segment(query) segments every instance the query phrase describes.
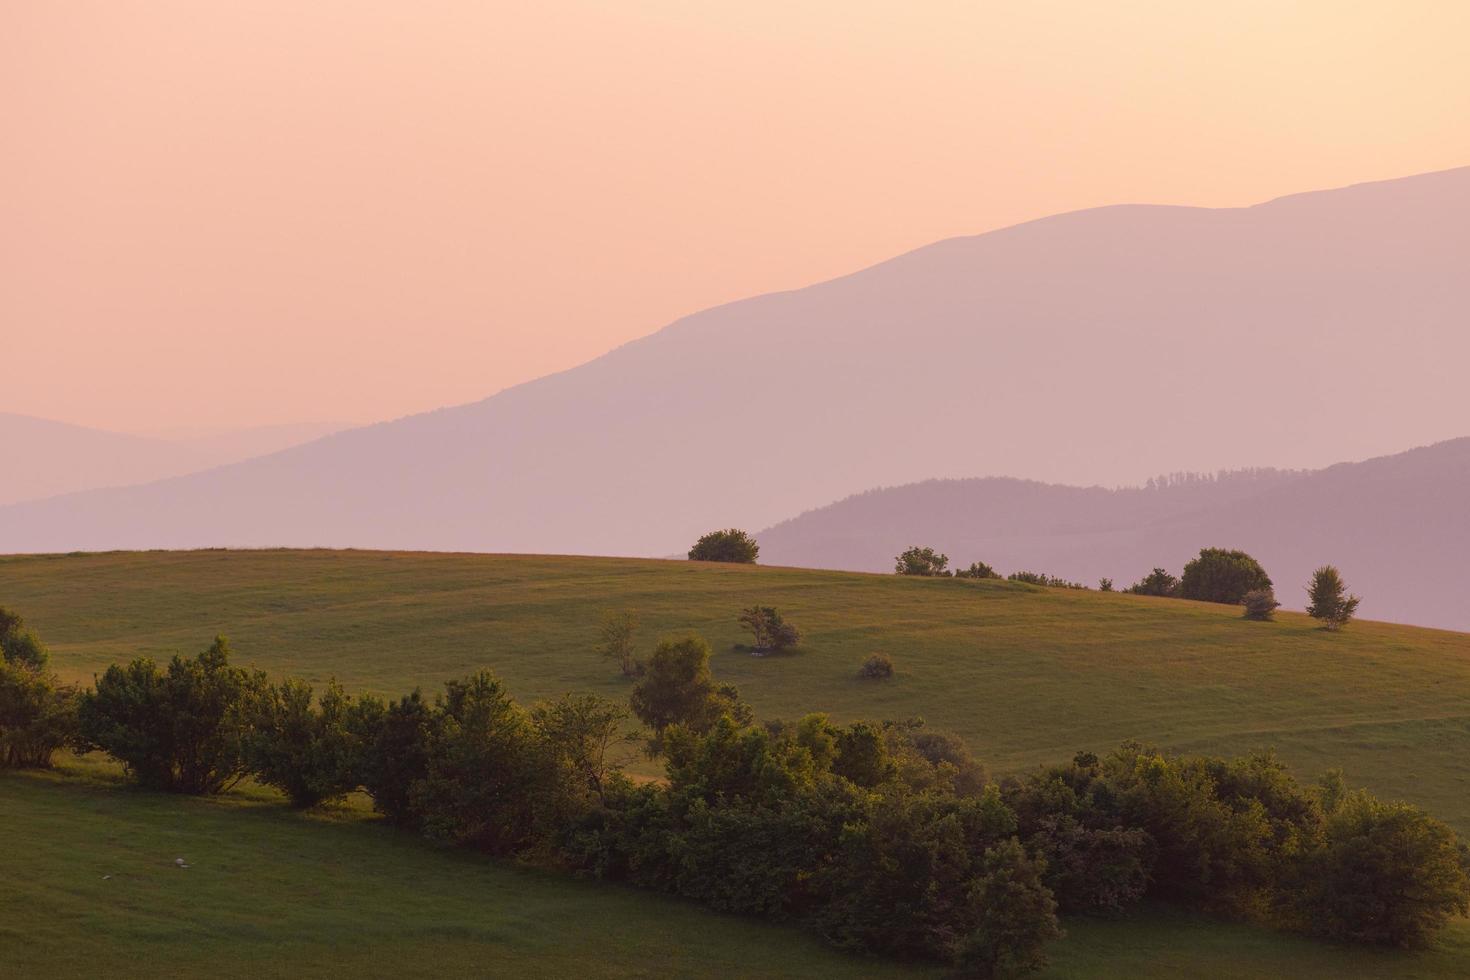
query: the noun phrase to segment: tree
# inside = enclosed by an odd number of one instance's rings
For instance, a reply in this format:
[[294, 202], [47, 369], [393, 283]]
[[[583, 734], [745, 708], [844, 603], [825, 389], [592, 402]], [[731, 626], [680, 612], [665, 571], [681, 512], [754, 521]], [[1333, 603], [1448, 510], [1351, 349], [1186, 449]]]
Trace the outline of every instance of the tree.
[[555, 763], [565, 770], [565, 784], [575, 792], [595, 794], [604, 803], [607, 780], [617, 769], [608, 757], [612, 746], [624, 738], [623, 731], [630, 712], [621, 705], [592, 694], [581, 695], [563, 694], [559, 699], [534, 705], [531, 714], [532, 722]]
[[362, 738], [348, 726], [353, 704], [334, 679], [313, 705], [313, 689], [299, 679], [288, 679], [267, 687], [256, 701], [245, 740], [247, 765], [260, 781], [284, 791], [295, 807], [306, 808], [351, 792], [360, 784]]
[[767, 606], [754, 606], [742, 611], [738, 621], [753, 633], [755, 655], [761, 655], [767, 652], [779, 652], [800, 642], [800, 633], [795, 626], [785, 621], [777, 609]]
[[1181, 598], [1229, 604], [1240, 604], [1249, 591], [1272, 588], [1271, 579], [1256, 560], [1243, 551], [1206, 548], [1185, 566], [1178, 591]]
[[1249, 592], [1244, 597], [1244, 619], [1259, 621], [1271, 621], [1274, 617], [1274, 612], [1281, 604], [1275, 599], [1273, 589], [1257, 589]]
[[364, 748], [359, 777], [362, 785], [373, 798], [374, 808], [398, 827], [417, 827], [421, 816], [413, 807], [412, 788], [427, 774], [430, 736], [437, 722], [432, 709], [420, 690], [416, 689], [396, 702], [386, 704], [376, 698], [361, 698], [349, 714], [348, 726], [362, 742]]
[[741, 701], [733, 687], [716, 685], [709, 668], [710, 648], [707, 642], [698, 636], [662, 640], [646, 664], [644, 675], [632, 692], [629, 702], [635, 715], [656, 733], [651, 749], [657, 752], [662, 743], [658, 737], [671, 725], [683, 725], [697, 732], [707, 732], [720, 717], [727, 714], [746, 724], [750, 719], [750, 708]]
[[933, 548], [913, 546], [895, 558], [895, 574], [928, 577], [941, 577], [948, 576], [947, 566], [949, 561], [948, 555], [936, 553]]
[[954, 571], [954, 577], [958, 578], [979, 579], [998, 579], [1002, 577], [993, 567], [982, 561], [976, 561], [966, 568]]
[[49, 652], [36, 634], [25, 628], [23, 619], [19, 615], [0, 607], [0, 655], [6, 663], [22, 664], [38, 670], [43, 670], [49, 662]]
[[599, 651], [604, 657], [616, 660], [624, 677], [633, 677], [638, 675], [641, 668], [633, 654], [635, 637], [639, 622], [636, 612], [630, 609], [618, 610], [605, 610], [600, 627], [600, 641]]
[[755, 563], [759, 552], [759, 546], [755, 539], [742, 530], [731, 528], [723, 530], [714, 531], [702, 536], [690, 550], [688, 556], [689, 560], [736, 563]]
[[1358, 596], [1348, 595], [1339, 571], [1333, 566], [1328, 565], [1317, 569], [1308, 588], [1309, 596], [1308, 614], [1322, 622], [1324, 628], [1330, 631], [1339, 630], [1352, 619], [1360, 600]]
[[973, 907], [974, 927], [961, 941], [956, 951], [957, 965], [982, 977], [1016, 976], [1037, 971], [1049, 963], [1044, 951], [1045, 944], [1063, 936], [1055, 913], [1057, 906], [1051, 891], [1043, 884], [1041, 874], [1044, 864], [1028, 856], [1020, 844], [1013, 838], [985, 851], [982, 870], [969, 887], [968, 902]]
[[1137, 583], [1129, 587], [1126, 591], [1130, 594], [1164, 597], [1171, 597], [1177, 594], [1179, 582], [1177, 578], [1162, 568], [1156, 566], [1151, 573]]
[[250, 707], [266, 688], [265, 675], [229, 665], [229, 642], [220, 635], [209, 648], [192, 659], [175, 655], [166, 671], [160, 671], [151, 659], [138, 658], [125, 667], [113, 664], [97, 682], [94, 690], [83, 694], [79, 707], [80, 732], [85, 743], [118, 758], [133, 777], [147, 787], [191, 794], [214, 794], [229, 788], [246, 775], [245, 738], [249, 730]]
[[74, 687], [59, 685], [55, 674], [22, 661], [14, 661], [0, 659], [0, 768], [50, 768], [53, 753], [75, 739], [77, 694]]
[[1114, 592], [1114, 583], [1112, 579], [1107, 577], [1100, 578], [1098, 587], [1100, 592]]

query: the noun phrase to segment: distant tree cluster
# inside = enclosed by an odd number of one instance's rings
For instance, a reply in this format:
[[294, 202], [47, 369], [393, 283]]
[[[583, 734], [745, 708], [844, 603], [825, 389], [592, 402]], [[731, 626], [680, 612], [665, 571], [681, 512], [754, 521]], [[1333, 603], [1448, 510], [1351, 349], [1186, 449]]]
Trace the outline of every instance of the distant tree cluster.
[[1010, 574], [1005, 578], [1009, 581], [1054, 588], [1075, 589], [1081, 590], [1086, 589], [1086, 585], [1043, 573], [1024, 571], [1019, 571]]
[[[1148, 576], [1124, 591], [1134, 594], [1182, 598], [1244, 606], [1244, 619], [1270, 622], [1281, 603], [1276, 599], [1271, 580], [1259, 563], [1244, 551], [1207, 548], [1185, 566], [1183, 577], [1177, 579], [1164, 569], [1156, 567]], [[1338, 631], [1354, 617], [1360, 598], [1349, 594], [1338, 570], [1332, 566], [1323, 566], [1315, 571], [1308, 586], [1309, 600], [1307, 613], [1322, 622], [1324, 630]]]
[[702, 536], [690, 550], [687, 555], [690, 560], [714, 562], [737, 563], [755, 563], [759, 553], [759, 546], [755, 539], [742, 530], [732, 528], [711, 532]]
[[924, 577], [946, 577], [950, 575], [948, 568], [949, 559], [947, 555], [936, 552], [933, 548], [912, 546], [895, 558], [895, 574]]

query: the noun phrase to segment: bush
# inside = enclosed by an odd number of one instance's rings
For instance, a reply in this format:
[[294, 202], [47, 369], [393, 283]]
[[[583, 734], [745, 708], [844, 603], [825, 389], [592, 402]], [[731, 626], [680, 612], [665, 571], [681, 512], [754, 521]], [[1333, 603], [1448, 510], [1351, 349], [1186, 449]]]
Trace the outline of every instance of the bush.
[[895, 574], [925, 577], [941, 577], [948, 576], [947, 566], [949, 560], [947, 555], [936, 553], [933, 548], [913, 546], [895, 558]]
[[1357, 596], [1347, 595], [1345, 586], [1337, 569], [1329, 565], [1316, 569], [1308, 589], [1309, 597], [1308, 614], [1323, 622], [1323, 628], [1332, 631], [1339, 630], [1353, 618], [1360, 600]]
[[417, 827], [421, 817], [413, 807], [412, 789], [427, 774], [429, 759], [429, 741], [437, 721], [430, 706], [418, 689], [389, 705], [373, 698], [361, 698], [350, 715], [348, 724], [364, 745], [359, 776], [361, 784], [373, 798], [374, 808], [394, 824], [403, 827]]
[[767, 606], [754, 606], [741, 612], [739, 620], [754, 636], [754, 653], [758, 655], [768, 652], [779, 652], [800, 642], [800, 633], [795, 626], [785, 621], [777, 609]]
[[966, 568], [955, 571], [954, 577], [972, 579], [1000, 579], [1001, 575], [991, 566], [984, 562], [976, 561]]
[[1255, 621], [1270, 621], [1274, 619], [1275, 610], [1281, 605], [1274, 597], [1274, 592], [1270, 589], [1256, 589], [1247, 593], [1244, 598], [1245, 611], [1242, 618]]
[[645, 674], [632, 692], [630, 705], [635, 715], [656, 733], [650, 747], [654, 752], [660, 749], [659, 735], [672, 724], [684, 725], [697, 732], [708, 731], [722, 715], [727, 715], [748, 723], [751, 710], [739, 698], [734, 688], [715, 684], [709, 669], [710, 647], [702, 638], [692, 635], [684, 638], [661, 641], [646, 665]]
[[1125, 590], [1130, 594], [1164, 597], [1172, 597], [1177, 595], [1179, 583], [1177, 578], [1162, 568], [1156, 567], [1146, 577]]
[[1243, 551], [1206, 548], [1186, 565], [1179, 583], [1178, 592], [1181, 598], [1229, 604], [1240, 604], [1249, 591], [1271, 589], [1272, 582], [1258, 562]]
[[0, 659], [7, 663], [23, 665], [36, 670], [44, 670], [49, 662], [49, 652], [36, 634], [25, 628], [23, 619], [19, 615], [0, 607]]
[[1114, 583], [1112, 579], [1107, 577], [1099, 578], [1098, 590], [1102, 592], [1114, 592]]
[[1069, 581], [1059, 577], [1027, 571], [1019, 571], [1006, 576], [1009, 581], [1048, 587], [1082, 590], [1088, 588], [1083, 584]]
[[126, 668], [114, 664], [81, 699], [78, 712], [81, 736], [88, 745], [102, 750], [122, 762], [128, 772], [145, 787], [192, 794], [214, 794], [229, 788], [247, 774], [245, 747], [251, 706], [266, 688], [265, 675], [229, 665], [228, 641], [222, 636], [196, 658], [173, 657], [165, 673], [146, 657], [134, 660]]
[[894, 673], [894, 665], [892, 660], [888, 655], [881, 653], [873, 653], [864, 661], [859, 670], [859, 676], [868, 679], [884, 679], [892, 677]]
[[1470, 913], [1470, 858], [1449, 827], [1408, 804], [1382, 802], [1362, 792], [1346, 794], [1327, 818], [1325, 845], [1309, 855], [1301, 877], [1305, 887], [1299, 904], [1308, 929], [1331, 939], [1406, 947], [1423, 945], [1456, 916]]
[[609, 757], [613, 744], [626, 740], [622, 730], [631, 714], [624, 706], [594, 695], [563, 694], [560, 698], [532, 706], [531, 718], [537, 734], [543, 743], [549, 760], [560, 770], [560, 782], [574, 805], [589, 803], [593, 796], [605, 803], [609, 782], [617, 777], [617, 769]]
[[624, 677], [637, 677], [642, 669], [634, 655], [634, 641], [639, 623], [637, 615], [633, 610], [606, 610], [603, 615], [600, 627], [600, 654], [617, 662]]
[[49, 768], [55, 751], [75, 740], [77, 731], [77, 691], [71, 687], [59, 685], [54, 674], [23, 662], [14, 662], [0, 659], [0, 768]]
[[352, 701], [333, 680], [314, 705], [312, 688], [302, 680], [288, 679], [278, 684], [267, 686], [255, 703], [249, 732], [245, 737], [246, 766], [260, 781], [284, 791], [294, 807], [305, 808], [350, 793], [360, 785], [364, 745], [360, 734], [351, 729]]
[[690, 550], [688, 556], [689, 560], [737, 563], [755, 563], [759, 552], [759, 547], [755, 539], [742, 530], [732, 528], [711, 532], [702, 536]]

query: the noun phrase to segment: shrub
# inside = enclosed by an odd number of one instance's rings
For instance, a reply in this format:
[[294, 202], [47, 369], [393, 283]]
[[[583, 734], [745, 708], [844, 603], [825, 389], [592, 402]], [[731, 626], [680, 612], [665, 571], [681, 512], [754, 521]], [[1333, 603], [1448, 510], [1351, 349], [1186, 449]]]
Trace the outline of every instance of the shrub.
[[79, 707], [80, 733], [87, 744], [118, 758], [133, 777], [147, 787], [191, 794], [217, 794], [238, 782], [247, 772], [245, 745], [250, 707], [266, 686], [264, 675], [229, 665], [228, 643], [222, 636], [195, 658], [174, 657], [164, 672], [146, 657], [134, 660], [126, 668], [114, 664], [81, 699]]
[[892, 677], [894, 673], [894, 665], [892, 660], [888, 655], [881, 653], [873, 653], [864, 661], [859, 670], [859, 676], [868, 679], [884, 679]]
[[966, 568], [955, 571], [954, 577], [958, 578], [979, 579], [1000, 579], [1001, 575], [991, 566], [984, 562], [976, 561]]
[[599, 651], [602, 656], [616, 661], [624, 677], [636, 677], [642, 670], [634, 655], [634, 641], [639, 623], [636, 611], [626, 610], [608, 610], [603, 613], [600, 629], [600, 642]]
[[948, 576], [947, 566], [949, 560], [947, 555], [936, 553], [933, 548], [913, 546], [895, 558], [895, 574], [928, 577], [941, 577]]
[[1104, 577], [1099, 579], [1098, 589], [1102, 592], [1114, 592], [1114, 581], [1110, 578]]
[[1199, 556], [1187, 563], [1179, 583], [1178, 592], [1181, 598], [1229, 604], [1240, 604], [1249, 591], [1271, 589], [1272, 582], [1258, 562], [1245, 552], [1212, 548], [1201, 549]]
[[362, 742], [364, 747], [359, 776], [361, 784], [373, 798], [374, 808], [394, 824], [403, 827], [414, 827], [420, 824], [420, 814], [413, 808], [412, 789], [428, 772], [430, 736], [437, 722], [431, 707], [418, 689], [388, 705], [374, 698], [362, 698], [349, 714], [348, 726]]
[[353, 702], [333, 680], [313, 705], [313, 689], [301, 680], [289, 679], [267, 687], [256, 701], [245, 740], [246, 765], [260, 781], [284, 791], [294, 807], [305, 808], [348, 794], [361, 783], [363, 740], [349, 725]]
[[768, 652], [779, 652], [800, 642], [800, 633], [795, 626], [785, 621], [777, 609], [767, 606], [754, 606], [741, 612], [739, 620], [754, 636], [754, 653], [758, 655]]
[[1027, 571], [1018, 571], [1007, 576], [1007, 580], [1022, 583], [1055, 588], [1080, 589], [1087, 589], [1083, 584], [1069, 581], [1060, 577]]
[[1347, 595], [1345, 586], [1337, 569], [1329, 565], [1317, 569], [1308, 588], [1309, 596], [1308, 614], [1323, 622], [1323, 628], [1332, 631], [1339, 630], [1353, 618], [1360, 600], [1357, 596]]
[[967, 900], [971, 908], [972, 928], [960, 941], [953, 958], [958, 966], [981, 977], [1018, 976], [1044, 968], [1048, 963], [1043, 947], [1062, 935], [1056, 916], [1057, 903], [1040, 876], [1045, 863], [1031, 858], [1013, 838], [985, 851], [981, 873], [968, 890]]
[[1305, 888], [1299, 904], [1308, 929], [1332, 939], [1406, 947], [1422, 945], [1456, 916], [1470, 913], [1470, 858], [1449, 827], [1408, 804], [1382, 802], [1361, 791], [1340, 798], [1327, 820], [1325, 845], [1309, 854], [1301, 876]]
[[1275, 599], [1273, 590], [1269, 589], [1256, 589], [1249, 592], [1244, 596], [1245, 611], [1243, 615], [1245, 619], [1257, 621], [1273, 621], [1275, 611], [1281, 604]]
[[755, 539], [742, 530], [732, 528], [711, 532], [702, 536], [690, 550], [687, 557], [691, 560], [736, 563], [755, 563], [759, 552], [759, 547]]
[[550, 797], [551, 782], [555, 773], [525, 711], [515, 704], [495, 677], [484, 670], [463, 680], [450, 681], [436, 702], [427, 742], [427, 765], [423, 775], [410, 788], [410, 801], [427, 836], [444, 842], [470, 845], [494, 853], [509, 853], [534, 842], [537, 818]]
[[77, 729], [76, 711], [77, 693], [73, 687], [59, 685], [54, 674], [23, 661], [15, 662], [0, 659], [0, 768], [49, 768], [55, 751], [75, 740]]
[[1164, 597], [1172, 597], [1177, 595], [1179, 582], [1177, 578], [1162, 568], [1156, 567], [1146, 577], [1125, 590], [1131, 594]]
[[691, 636], [661, 641], [646, 665], [645, 673], [630, 696], [630, 705], [635, 715], [656, 733], [650, 750], [659, 751], [661, 743], [658, 736], [671, 725], [684, 725], [697, 732], [708, 731], [722, 715], [728, 715], [747, 724], [750, 719], [750, 709], [739, 698], [733, 687], [715, 685], [709, 667], [710, 647], [701, 637]]
[[25, 628], [23, 619], [19, 615], [0, 607], [0, 659], [7, 663], [23, 665], [38, 670], [44, 670], [49, 662], [49, 652], [36, 634]]

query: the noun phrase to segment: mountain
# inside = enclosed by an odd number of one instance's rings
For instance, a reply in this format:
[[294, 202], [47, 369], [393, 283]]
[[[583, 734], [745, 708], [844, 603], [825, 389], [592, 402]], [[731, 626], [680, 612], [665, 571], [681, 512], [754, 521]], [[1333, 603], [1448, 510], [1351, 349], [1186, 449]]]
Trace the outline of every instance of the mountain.
[[716, 526], [760, 527], [864, 488], [921, 477], [1014, 474], [1054, 482], [1119, 484], [1162, 470], [1324, 465], [1463, 434], [1470, 407], [1462, 366], [1469, 361], [1470, 167], [1433, 174], [1288, 197], [1245, 209], [1116, 206], [1061, 215], [973, 237], [943, 241], [835, 281], [741, 301], [695, 314], [575, 369], [503, 391], [484, 401], [348, 431], [256, 460], [139, 487], [99, 491], [0, 509], [0, 552], [145, 547], [307, 545], [662, 555], [685, 548], [698, 533]]
[[1176, 574], [1202, 546], [1242, 548], [1260, 559], [1275, 582], [1278, 598], [1290, 608], [1304, 608], [1306, 583], [1315, 566], [1334, 563], [1363, 601], [1359, 614], [1365, 617], [1470, 631], [1470, 606], [1463, 597], [1470, 565], [1470, 437], [1394, 455], [1307, 473], [1251, 473], [1133, 489], [1078, 488], [1007, 479], [934, 480], [859, 494], [782, 523], [758, 535], [763, 563], [867, 571], [892, 571], [895, 556], [909, 545], [929, 545], [951, 556], [955, 568], [981, 559], [1003, 571], [1039, 571], [1092, 585], [1106, 575], [1122, 588], [1161, 565]]
[[0, 486], [0, 505], [44, 498], [83, 490], [152, 482], [280, 450], [332, 431], [332, 427], [313, 425], [272, 426], [167, 437], [154, 437], [117, 433], [11, 413], [0, 413], [0, 443], [10, 464]]

